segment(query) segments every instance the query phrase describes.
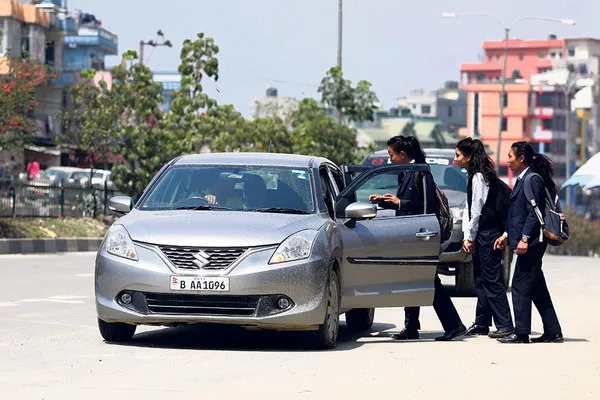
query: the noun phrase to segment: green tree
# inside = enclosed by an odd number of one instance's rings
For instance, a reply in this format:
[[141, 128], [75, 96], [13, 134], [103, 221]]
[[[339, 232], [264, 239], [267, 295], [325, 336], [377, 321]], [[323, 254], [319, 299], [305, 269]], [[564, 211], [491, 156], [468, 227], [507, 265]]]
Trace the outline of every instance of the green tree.
[[[177, 136], [184, 152], [190, 151], [198, 152], [205, 143], [216, 137], [210, 136], [219, 130], [206, 131], [206, 120], [200, 117], [201, 111], [208, 111], [217, 106], [217, 102], [204, 92], [202, 82], [204, 76], [218, 81], [219, 64], [217, 57], [219, 49], [212, 38], [206, 36], [202, 33], [198, 33], [196, 40], [184, 40], [180, 56], [180, 64], [178, 69], [181, 74], [181, 87], [175, 94], [168, 114], [163, 122], [164, 126]], [[216, 117], [225, 110], [219, 110], [210, 116]]]
[[121, 119], [119, 132], [115, 144], [115, 153], [123, 155], [125, 161], [114, 166], [112, 172], [112, 178], [119, 190], [134, 197], [139, 196], [155, 174], [162, 166], [179, 154], [179, 145], [175, 136], [161, 126], [162, 114], [159, 108], [159, 104], [164, 101], [161, 84], [153, 81], [150, 69], [137, 61], [137, 52], [129, 51], [124, 54], [125, 62], [113, 68], [114, 81], [112, 89], [120, 99], [124, 112]]
[[304, 99], [300, 104], [298, 109], [293, 115], [291, 136], [293, 152], [299, 154], [308, 154], [325, 157], [339, 164], [358, 163], [367, 152], [373, 151], [372, 147], [365, 149], [359, 149], [356, 137], [356, 130], [345, 125], [340, 125], [327, 116], [314, 99]]
[[378, 100], [376, 95], [371, 89], [371, 84], [367, 81], [361, 80], [355, 88], [350, 81], [344, 78], [342, 70], [338, 67], [333, 67], [327, 71], [326, 75], [322, 80], [318, 90], [322, 97], [322, 101], [334, 109], [349, 121], [363, 121], [367, 120], [372, 121], [374, 117], [374, 113], [377, 108], [376, 104]]

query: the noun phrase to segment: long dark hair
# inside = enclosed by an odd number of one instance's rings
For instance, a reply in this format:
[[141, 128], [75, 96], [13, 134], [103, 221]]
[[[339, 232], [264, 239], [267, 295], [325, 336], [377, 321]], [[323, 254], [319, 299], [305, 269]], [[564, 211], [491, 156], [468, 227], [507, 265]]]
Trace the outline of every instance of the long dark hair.
[[545, 155], [537, 153], [531, 144], [523, 141], [512, 143], [511, 147], [516, 157], [524, 156], [524, 164], [530, 167], [533, 171], [541, 176], [547, 189], [554, 195], [556, 194], [556, 186], [553, 180], [554, 173], [555, 173], [552, 161]]
[[420, 144], [418, 140], [415, 136], [407, 136], [399, 135], [393, 137], [388, 140], [387, 145], [391, 147], [394, 151], [396, 153], [404, 152], [407, 156], [414, 160], [415, 163], [426, 163], [426, 156], [422, 149]]
[[477, 139], [473, 139], [469, 137], [461, 140], [457, 143], [456, 148], [467, 157], [471, 157], [467, 171], [469, 176], [471, 177], [478, 173], [482, 173], [485, 181], [489, 183], [497, 179], [497, 175], [495, 171], [493, 162], [485, 151], [484, 146], [481, 141]]

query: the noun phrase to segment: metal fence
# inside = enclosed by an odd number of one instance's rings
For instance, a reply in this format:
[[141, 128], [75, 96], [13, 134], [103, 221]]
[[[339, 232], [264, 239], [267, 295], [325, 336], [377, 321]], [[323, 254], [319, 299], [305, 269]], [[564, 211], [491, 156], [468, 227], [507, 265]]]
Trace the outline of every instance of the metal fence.
[[74, 183], [64, 183], [38, 180], [32, 181], [26, 181], [6, 179], [0, 179], [0, 217], [94, 217], [102, 215], [108, 215], [108, 200], [112, 197], [119, 194], [116, 190], [105, 185], [101, 188], [98, 184], [93, 186]]

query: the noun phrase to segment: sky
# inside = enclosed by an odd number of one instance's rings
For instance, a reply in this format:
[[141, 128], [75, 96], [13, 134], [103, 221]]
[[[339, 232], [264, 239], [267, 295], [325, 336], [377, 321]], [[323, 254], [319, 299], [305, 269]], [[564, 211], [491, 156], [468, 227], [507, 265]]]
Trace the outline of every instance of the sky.
[[[318, 98], [317, 88], [326, 71], [337, 63], [338, 0], [68, 0], [69, 10], [79, 9], [93, 14], [102, 21], [105, 28], [119, 35], [119, 53], [132, 49], [138, 50], [140, 40], [157, 39], [156, 33], [160, 28], [174, 47], [145, 48], [145, 62], [155, 71], [177, 71], [182, 41], [188, 38], [193, 39], [199, 31], [211, 36], [219, 47], [220, 77], [217, 83], [204, 83], [205, 90], [221, 104], [232, 104], [247, 117], [254, 97], [263, 96], [267, 87], [276, 87], [280, 96], [307, 97]], [[419, 0], [343, 0], [343, 69], [345, 77], [355, 83], [360, 80], [369, 80], [385, 109], [391, 107], [397, 97], [419, 88], [431, 91], [443, 86], [446, 80], [459, 80], [459, 70], [461, 62], [476, 62], [482, 55], [481, 45], [484, 40], [502, 40], [505, 30], [498, 22], [486, 17], [461, 17], [454, 19], [441, 19], [441, 12], [490, 14], [509, 27], [523, 15], [576, 20], [576, 27], [535, 20], [518, 21], [511, 29], [511, 38], [542, 39], [553, 33], [561, 37], [600, 37], [600, 0]], [[107, 57], [107, 66], [118, 64], [120, 57]]]

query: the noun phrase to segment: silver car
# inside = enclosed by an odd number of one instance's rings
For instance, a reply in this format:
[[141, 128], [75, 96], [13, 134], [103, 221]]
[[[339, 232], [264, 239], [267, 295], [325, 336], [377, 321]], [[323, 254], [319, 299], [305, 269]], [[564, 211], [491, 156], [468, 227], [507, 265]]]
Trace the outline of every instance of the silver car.
[[439, 255], [439, 225], [434, 214], [403, 216], [389, 215], [368, 202], [369, 188], [382, 179], [387, 180], [408, 169], [422, 171], [427, 179], [432, 179], [427, 166], [389, 166], [364, 173], [346, 188], [341, 168], [327, 159], [307, 156], [257, 153], [183, 155], [161, 169], [134, 206], [128, 196], [110, 199], [110, 210], [123, 216], [109, 230], [97, 254], [95, 276], [95, 294], [100, 334], [108, 341], [129, 341], [139, 324], [168, 325], [207, 323], [233, 324], [245, 327], [281, 330], [306, 330], [316, 346], [327, 349], [336, 345], [340, 313], [346, 313], [347, 328], [357, 331], [371, 328], [375, 307], [422, 306], [432, 304], [434, 275]]

